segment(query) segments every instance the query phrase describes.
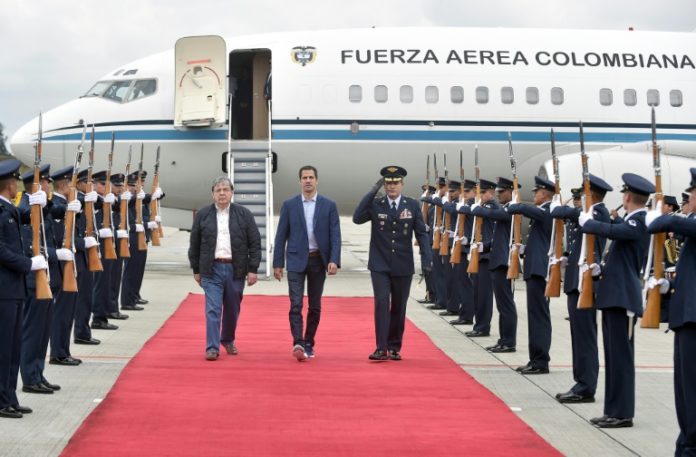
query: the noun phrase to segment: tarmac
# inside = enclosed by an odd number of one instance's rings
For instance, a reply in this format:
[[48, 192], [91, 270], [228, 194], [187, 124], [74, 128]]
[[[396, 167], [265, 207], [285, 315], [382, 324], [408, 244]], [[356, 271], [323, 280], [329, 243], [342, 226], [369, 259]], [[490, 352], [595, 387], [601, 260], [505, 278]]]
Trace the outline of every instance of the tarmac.
[[[521, 419], [563, 454], [570, 456], [673, 456], [678, 429], [674, 404], [673, 379], [673, 335], [666, 333], [664, 323], [660, 330], [636, 328], [636, 411], [633, 428], [615, 429], [597, 429], [589, 423], [589, 419], [603, 414], [604, 375], [600, 324], [600, 372], [596, 403], [569, 405], [559, 404], [554, 397], [556, 393], [566, 391], [573, 385], [570, 337], [565, 296], [551, 300], [553, 333], [550, 374], [525, 377], [515, 372], [514, 368], [527, 362], [527, 317], [523, 280], [516, 281], [515, 298], [519, 315], [517, 353], [490, 354], [483, 348], [497, 341], [497, 311], [493, 316], [491, 337], [470, 339], [463, 334], [470, 326], [453, 327], [448, 322], [451, 317], [444, 318], [414, 300], [425, 296], [425, 286], [415, 276], [413, 282], [407, 316], [414, 324], [428, 335], [437, 347], [468, 373], [502, 400]], [[71, 346], [72, 354], [85, 362], [77, 367], [46, 365], [45, 376], [50, 382], [60, 384], [62, 389], [52, 395], [25, 394], [18, 388], [19, 402], [35, 411], [19, 420], [5, 419], [0, 420], [0, 456], [57, 456], [83, 421], [108, 393], [121, 371], [171, 315], [189, 292], [202, 293], [188, 265], [188, 232], [167, 228], [160, 247], [149, 247], [145, 279], [141, 295], [150, 301], [142, 312], [127, 312], [131, 319], [114, 322], [121, 327], [116, 331], [93, 330], [93, 336], [103, 341], [99, 346]], [[367, 264], [369, 240], [369, 224], [355, 226], [348, 217], [342, 217], [342, 267], [337, 275], [327, 279], [324, 294], [334, 296], [372, 296], [372, 291]], [[287, 283], [268, 279], [246, 289], [245, 294], [287, 295]], [[442, 424], [451, 428], [453, 446], [465, 446], [466, 440], [475, 439], [453, 424]], [[440, 385], [423, 385], [421, 389], [443, 396]], [[402, 351], [403, 363], [408, 363], [408, 333]], [[365, 358], [372, 351], [374, 347], [365, 347]], [[241, 316], [240, 325], [249, 325]], [[446, 392], [454, 398], [459, 392]]]

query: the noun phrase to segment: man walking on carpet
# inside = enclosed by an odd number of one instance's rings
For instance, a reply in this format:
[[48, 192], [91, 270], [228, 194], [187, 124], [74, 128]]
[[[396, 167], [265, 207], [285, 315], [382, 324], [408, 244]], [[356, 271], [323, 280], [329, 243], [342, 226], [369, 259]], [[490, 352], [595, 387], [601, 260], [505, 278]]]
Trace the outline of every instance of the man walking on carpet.
[[[320, 320], [321, 300], [326, 274], [335, 275], [340, 265], [341, 233], [337, 208], [335, 202], [317, 193], [318, 170], [309, 164], [299, 170], [300, 185], [302, 193], [286, 200], [281, 207], [279, 222], [275, 237], [273, 262], [274, 276], [279, 282], [283, 277], [283, 267], [287, 265], [287, 273], [290, 303], [289, 319], [293, 342], [292, 354], [299, 361], [303, 361], [314, 356], [315, 337]], [[308, 309], [306, 330], [303, 336], [303, 320], [302, 313], [305, 279], [307, 283]], [[284, 254], [288, 264], [284, 263]]]

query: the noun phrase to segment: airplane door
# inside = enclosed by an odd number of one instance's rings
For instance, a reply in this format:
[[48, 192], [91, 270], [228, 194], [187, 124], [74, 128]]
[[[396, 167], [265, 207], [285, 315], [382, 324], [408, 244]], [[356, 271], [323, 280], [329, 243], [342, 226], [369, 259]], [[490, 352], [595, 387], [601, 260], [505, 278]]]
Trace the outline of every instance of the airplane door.
[[227, 87], [226, 80], [227, 56], [225, 40], [218, 36], [195, 36], [180, 38], [175, 44], [175, 76], [176, 77], [174, 128], [205, 127], [216, 127], [223, 126], [226, 121]]

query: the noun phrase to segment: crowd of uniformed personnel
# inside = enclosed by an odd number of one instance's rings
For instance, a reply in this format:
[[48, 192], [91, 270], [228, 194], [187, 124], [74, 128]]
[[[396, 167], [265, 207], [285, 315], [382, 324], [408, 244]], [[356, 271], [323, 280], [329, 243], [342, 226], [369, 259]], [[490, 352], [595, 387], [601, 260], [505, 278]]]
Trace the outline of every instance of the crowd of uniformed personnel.
[[[152, 230], [159, 230], [159, 216], [150, 218], [150, 202], [164, 197], [159, 186], [147, 195], [142, 189], [145, 171], [132, 173], [127, 176], [121, 173], [96, 172], [92, 176], [86, 168], [76, 174], [77, 186], [76, 198], [69, 202], [74, 167], [70, 166], [51, 173], [49, 165], [41, 165], [38, 190], [32, 192], [35, 179], [35, 170], [19, 175], [20, 161], [11, 159], [0, 162], [0, 281], [4, 285], [0, 290], [0, 417], [19, 418], [33, 411], [20, 403], [16, 394], [19, 374], [22, 378], [22, 391], [34, 394], [52, 394], [62, 388], [45, 378], [44, 369], [49, 346], [48, 364], [79, 366], [83, 361], [71, 355], [70, 344], [99, 345], [101, 341], [92, 336], [92, 329], [113, 330], [119, 329], [109, 320], [124, 320], [130, 317], [120, 311], [141, 311], [147, 302], [139, 296], [148, 251], [138, 249], [138, 234], [143, 232], [149, 242]], [[34, 255], [31, 213], [34, 207], [40, 208], [41, 220], [40, 255]], [[47, 271], [52, 298], [47, 298], [37, 291], [36, 273], [40, 271]], [[129, 240], [127, 254], [103, 255], [106, 244], [116, 244], [120, 239]], [[69, 215], [74, 217], [74, 233], [69, 243], [65, 243], [65, 222]], [[63, 290], [63, 275], [75, 275], [77, 291]], [[89, 249], [101, 249], [97, 259], [99, 266], [90, 266]], [[121, 224], [120, 201], [125, 201], [128, 225]], [[92, 220], [87, 220], [85, 206], [93, 207]], [[142, 207], [142, 218], [136, 218], [136, 206]], [[24, 183], [25, 192], [18, 191], [20, 181]]]

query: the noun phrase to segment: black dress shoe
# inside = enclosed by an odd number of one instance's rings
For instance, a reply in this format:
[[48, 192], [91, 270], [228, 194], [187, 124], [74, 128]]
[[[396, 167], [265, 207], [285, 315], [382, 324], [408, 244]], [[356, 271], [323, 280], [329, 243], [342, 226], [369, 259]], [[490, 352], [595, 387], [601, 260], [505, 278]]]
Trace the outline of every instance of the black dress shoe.
[[632, 418], [620, 418], [606, 417], [601, 418], [595, 418], [592, 423], [599, 428], [620, 428], [633, 427], [633, 423]]
[[452, 325], [473, 325], [473, 320], [467, 320], [459, 318], [448, 322]]
[[43, 379], [41, 383], [44, 387], [51, 389], [53, 391], [57, 391], [61, 390], [61, 387], [59, 385], [50, 383], [45, 379]]
[[148, 304], [149, 302], [150, 301], [141, 298], [137, 298], [135, 301], [135, 304], [142, 305]]
[[114, 312], [116, 313], [108, 313], [107, 316], [109, 319], [124, 320], [128, 319], [129, 317], [128, 315], [118, 312]]
[[121, 306], [121, 310], [136, 311], [140, 311], [145, 309], [141, 306], [135, 305], [127, 305], [125, 306]]
[[432, 304], [433, 302], [433, 301], [430, 297], [426, 296], [425, 298], [421, 299], [417, 299], [416, 301], [421, 304]]
[[548, 374], [550, 369], [546, 368], [540, 368], [532, 366], [528, 366], [518, 371], [522, 374], [527, 375]]
[[69, 357], [51, 357], [49, 361], [49, 364], [69, 366], [76, 366], [80, 364], [81, 360], [67, 356]]
[[431, 304], [433, 305], [429, 305], [425, 308], [432, 310], [442, 310], [446, 309], [446, 307], [436, 304]]
[[442, 312], [438, 313], [440, 316], [455, 316], [459, 313], [447, 310], [446, 310], [444, 311], [440, 311]]
[[521, 372], [526, 369], [531, 367], [531, 362], [529, 362], [525, 365], [523, 366], [519, 366], [514, 370], [517, 372]]
[[89, 339], [75, 338], [74, 337], [74, 342], [75, 344], [88, 345], [98, 345], [102, 342], [100, 340], [93, 338], [90, 337]]
[[487, 337], [491, 334], [488, 332], [482, 332], [474, 330], [464, 333], [468, 337]]
[[399, 352], [395, 350], [390, 350], [389, 353], [389, 359], [391, 360], [398, 361], [402, 360], [401, 356]]
[[33, 411], [31, 408], [22, 406], [21, 405], [17, 405], [12, 407], [14, 410], [22, 414], [29, 414], [33, 412]]
[[604, 416], [592, 418], [589, 420], [593, 425], [599, 422], [606, 420], [609, 417], [606, 415], [602, 415]]
[[494, 353], [509, 353], [516, 352], [516, 348], [512, 346], [498, 345], [494, 346], [492, 346], [488, 348], [486, 348], [489, 352]]
[[53, 394], [53, 389], [51, 389], [45, 386], [41, 383], [37, 384], [29, 385], [23, 385], [22, 390], [22, 391], [27, 393], [48, 394]]
[[585, 396], [577, 394], [571, 391], [569, 391], [564, 393], [560, 393], [556, 395], [556, 399], [561, 403], [594, 403], [595, 401], [594, 396]]
[[93, 329], [114, 330], [118, 329], [118, 326], [111, 324], [107, 322], [96, 321], [93, 321], [91, 325], [92, 330]]
[[388, 354], [384, 351], [380, 350], [376, 350], [371, 354], [369, 356], [369, 360], [378, 361], [385, 361], [389, 359], [389, 358]]
[[2, 409], [0, 409], [0, 417], [9, 418], [22, 418], [23, 414], [12, 407], [10, 406], [9, 406]]

